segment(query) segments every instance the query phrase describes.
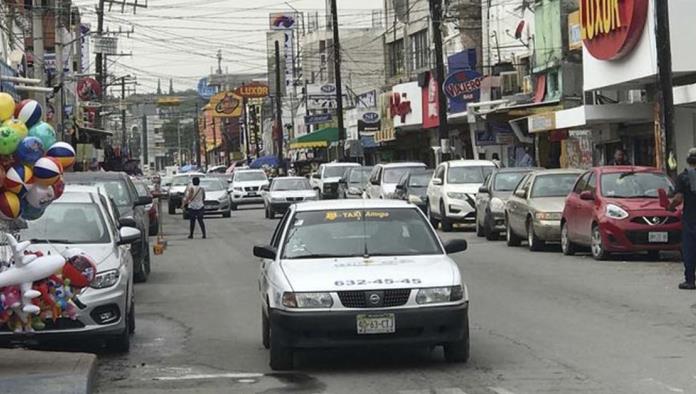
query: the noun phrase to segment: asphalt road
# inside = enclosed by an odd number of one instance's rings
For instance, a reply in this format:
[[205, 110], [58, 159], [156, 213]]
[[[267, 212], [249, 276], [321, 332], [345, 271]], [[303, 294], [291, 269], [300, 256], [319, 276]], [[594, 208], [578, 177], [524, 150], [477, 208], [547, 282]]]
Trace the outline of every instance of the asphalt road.
[[546, 252], [529, 252], [525, 247], [509, 248], [502, 242], [488, 242], [464, 230], [440, 235], [444, 238], [463, 237], [469, 241], [469, 251], [455, 256], [469, 287], [471, 302], [471, 361], [463, 366], [444, 363], [441, 350], [383, 348], [314, 352], [299, 355], [297, 372], [278, 374], [269, 369], [267, 352], [260, 343], [260, 304], [257, 285], [258, 261], [251, 256], [252, 244], [267, 241], [278, 220], [264, 220], [263, 210], [253, 206], [234, 213], [231, 219], [211, 218], [206, 221], [209, 239], [186, 239], [188, 228], [179, 215], [166, 217], [165, 231], [169, 246], [164, 255], [155, 257], [150, 282], [136, 286], [137, 327], [131, 352], [126, 356], [100, 356], [97, 383], [99, 393], [263, 392], [268, 393], [494, 393], [696, 393], [696, 292], [686, 292], [675, 289], [681, 278], [681, 263], [669, 258], [656, 263], [625, 257], [599, 263], [586, 256], [562, 257], [557, 247], [548, 247]]

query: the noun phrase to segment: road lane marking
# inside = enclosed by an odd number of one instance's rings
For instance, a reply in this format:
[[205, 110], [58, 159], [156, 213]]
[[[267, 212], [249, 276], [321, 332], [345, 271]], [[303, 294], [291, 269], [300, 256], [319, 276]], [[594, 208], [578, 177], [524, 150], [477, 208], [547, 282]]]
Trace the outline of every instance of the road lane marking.
[[488, 387], [488, 389], [496, 393], [497, 394], [515, 394], [515, 393], [504, 388], [498, 387]]
[[458, 388], [435, 388], [431, 389], [407, 390], [401, 390], [397, 392], [400, 394], [466, 394], [464, 391]]
[[686, 392], [683, 389], [672, 386], [653, 378], [646, 378], [648, 379], [644, 379], [641, 381], [653, 383], [662, 387], [666, 389], [671, 392], [678, 393], [682, 393]]
[[235, 379], [249, 379], [260, 378], [264, 376], [263, 374], [259, 373], [221, 373], [217, 374], [193, 374], [177, 376], [156, 377], [152, 380], [167, 381], [194, 380], [207, 379], [228, 378]]

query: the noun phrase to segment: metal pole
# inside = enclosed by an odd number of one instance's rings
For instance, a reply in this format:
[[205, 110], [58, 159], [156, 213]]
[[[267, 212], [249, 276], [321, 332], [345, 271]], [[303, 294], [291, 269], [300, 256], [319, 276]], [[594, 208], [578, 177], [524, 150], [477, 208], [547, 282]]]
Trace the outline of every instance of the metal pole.
[[[121, 130], [122, 134], [121, 139], [122, 150], [125, 150], [127, 145], [126, 126], [126, 119], [125, 96], [125, 77], [121, 77]], [[131, 153], [129, 151], [129, 156]], [[123, 158], [123, 153], [122, 156]]]
[[143, 154], [142, 152], [143, 162], [143, 168], [149, 167], [149, 159], [148, 136], [147, 115], [143, 114], [142, 117], [142, 143], [143, 149], [142, 147]]
[[244, 135], [246, 154], [246, 158], [249, 162], [250, 152], [250, 147], [249, 140], [250, 134], [248, 118], [248, 100], [245, 96], [243, 99], [243, 111], [242, 115], [243, 117], [242, 121], [244, 129]]
[[672, 149], [672, 141], [674, 133], [674, 114], [673, 95], [672, 72], [672, 61], [670, 35], [669, 14], [669, 5], [667, 0], [663, 0], [654, 2], [656, 23], [657, 62], [658, 68], [660, 114], [661, 116], [660, 125], [663, 132], [664, 140], [663, 152], [664, 168], [667, 171], [674, 171], [676, 168], [670, 168], [669, 163], [669, 159]]
[[[104, 97], [106, 88], [105, 83], [105, 62], [102, 53], [96, 53], [95, 58], [95, 67], [97, 75], [97, 80], [101, 88], [98, 100], [102, 103]], [[99, 0], [96, 12], [97, 14], [97, 37], [101, 37], [103, 33], [104, 23], [104, 6], [105, 0]], [[98, 129], [103, 128], [102, 119], [99, 113], [101, 111], [97, 111], [95, 115], [95, 122]]]
[[57, 83], [60, 89], [60, 93], [56, 97], [57, 123], [62, 141], [64, 138], [64, 90], [63, 81], [64, 77], [63, 46], [62, 32], [60, 20], [61, 20], [59, 12], [58, 10], [57, 13], [55, 23], [55, 47], [56, 61]]
[[331, 8], [333, 35], [334, 57], [334, 67], [336, 90], [336, 97], [337, 105], [336, 109], [337, 117], [338, 137], [339, 141], [338, 150], [338, 161], [343, 161], [344, 157], [344, 145], [346, 136], [345, 133], [343, 113], [341, 69], [341, 60], [339, 36], [339, 31], [336, 0], [331, 0]]
[[282, 112], [282, 101], [281, 97], [282, 93], [281, 88], [280, 57], [280, 52], [279, 41], [275, 40], [275, 84], [276, 124], [276, 129], [273, 131], [277, 133], [276, 138], [278, 139], [277, 148], [278, 146], [277, 156], [280, 163], [283, 163], [283, 135]]
[[177, 120], [177, 156], [178, 164], [182, 166], [181, 155], [181, 138], [180, 127], [181, 121], [178, 117]]
[[438, 137], [442, 146], [444, 141], [448, 140], [447, 101], [442, 87], [444, 82], [445, 77], [443, 49], [441, 28], [442, 14], [442, 0], [430, 0], [430, 8], [433, 36], [433, 40], [435, 52], [435, 76], [437, 80], [438, 92], [438, 115], [439, 119], [438, 132]]
[[196, 164], [200, 169], [201, 163], [200, 143], [199, 126], [199, 110], [198, 101], [196, 101], [195, 104], [194, 130], [193, 135], [194, 133], [194, 146], [195, 152]]

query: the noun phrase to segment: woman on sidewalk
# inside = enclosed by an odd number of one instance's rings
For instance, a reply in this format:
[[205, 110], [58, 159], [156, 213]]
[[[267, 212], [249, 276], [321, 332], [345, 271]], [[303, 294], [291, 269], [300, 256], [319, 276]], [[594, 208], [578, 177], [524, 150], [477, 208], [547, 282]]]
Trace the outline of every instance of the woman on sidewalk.
[[190, 221], [190, 233], [188, 238], [192, 240], [195, 227], [196, 220], [198, 221], [202, 234], [202, 238], [206, 239], [206, 231], [203, 218], [204, 216], [204, 212], [205, 190], [200, 185], [200, 181], [199, 177], [194, 177], [192, 180], [192, 184], [188, 186], [184, 196], [183, 204], [186, 208]]

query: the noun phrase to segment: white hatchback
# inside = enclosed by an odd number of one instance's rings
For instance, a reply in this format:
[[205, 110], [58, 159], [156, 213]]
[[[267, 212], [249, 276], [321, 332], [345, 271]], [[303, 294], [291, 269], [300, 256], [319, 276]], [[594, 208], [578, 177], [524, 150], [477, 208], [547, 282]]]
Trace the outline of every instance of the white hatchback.
[[275, 370], [292, 369], [294, 351], [306, 349], [385, 344], [410, 346], [417, 345], [444, 345], [446, 359], [451, 362], [466, 362], [469, 354], [468, 295], [457, 265], [447, 254], [466, 250], [466, 240], [453, 240], [443, 244], [418, 208], [403, 201], [389, 200], [337, 200], [301, 203], [292, 206], [279, 223], [268, 245], [254, 246], [254, 255], [262, 259], [260, 282], [262, 309], [263, 345], [270, 350], [270, 367]]

